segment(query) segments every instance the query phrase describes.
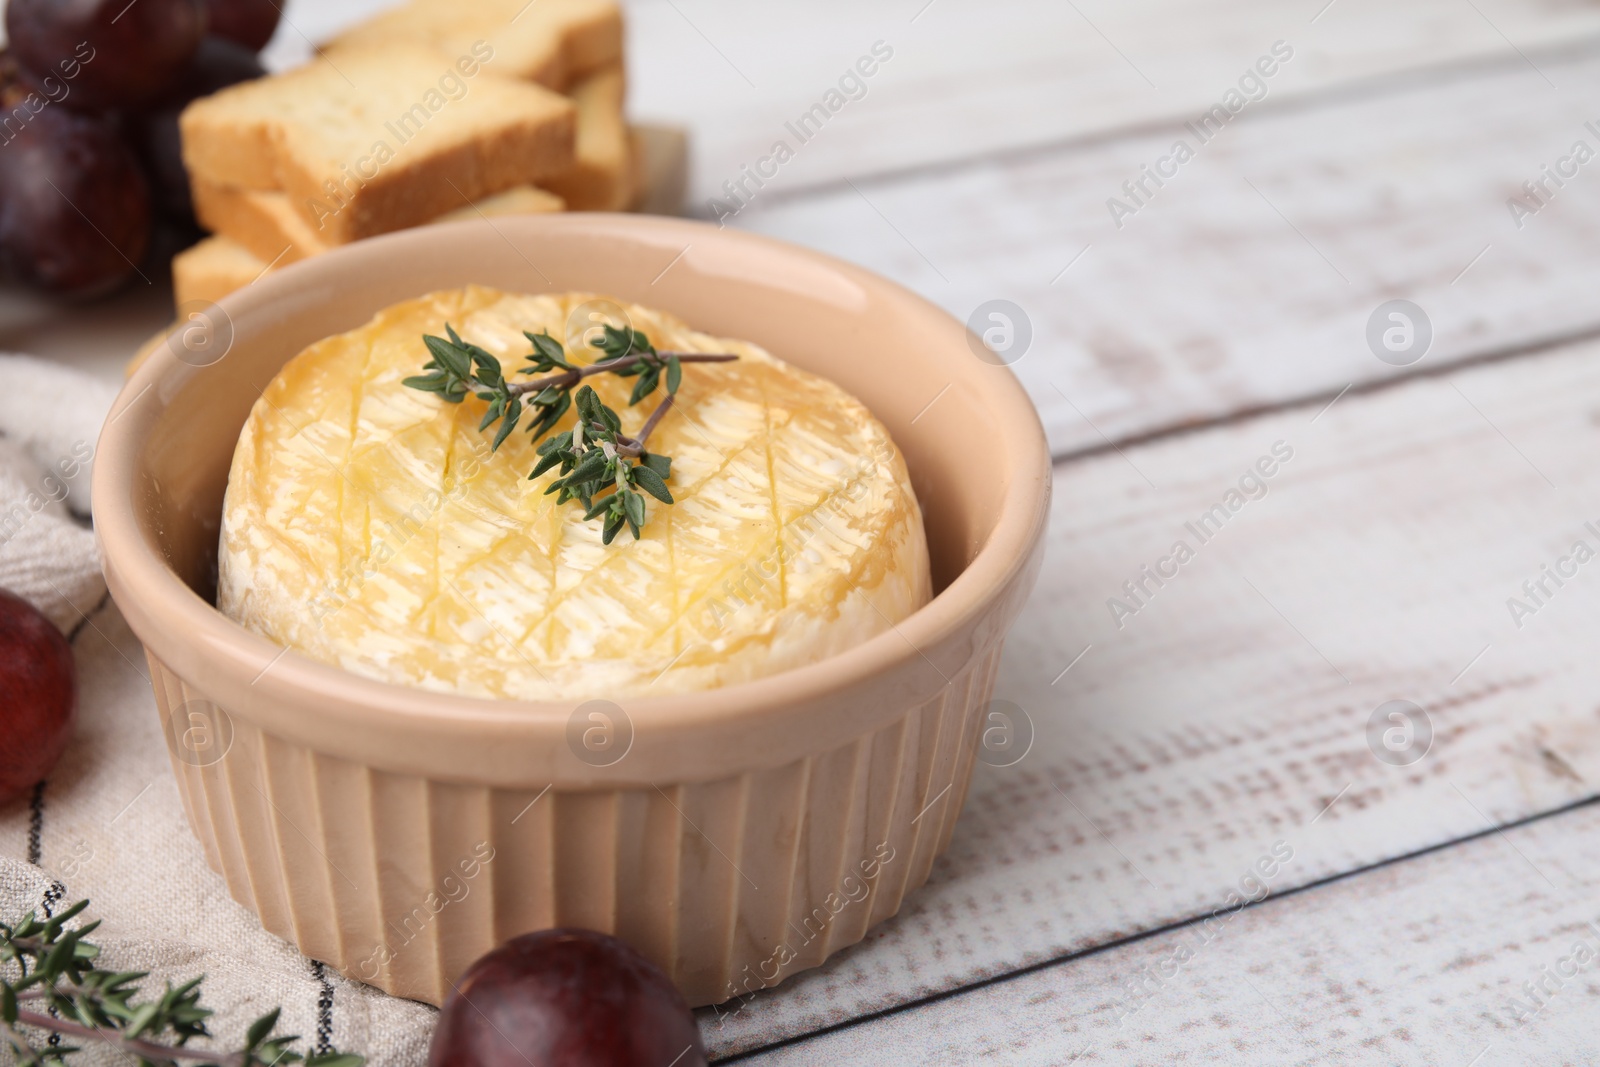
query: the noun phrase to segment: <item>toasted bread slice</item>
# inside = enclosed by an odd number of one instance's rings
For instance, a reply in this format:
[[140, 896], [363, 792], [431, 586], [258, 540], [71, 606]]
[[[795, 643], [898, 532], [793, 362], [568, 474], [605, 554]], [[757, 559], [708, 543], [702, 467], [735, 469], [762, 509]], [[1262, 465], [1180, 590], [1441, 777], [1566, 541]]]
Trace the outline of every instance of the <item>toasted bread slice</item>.
[[566, 204], [561, 197], [546, 190], [528, 186], [520, 186], [462, 206], [440, 216], [432, 221], [438, 223], [468, 220], [486, 216], [493, 217], [512, 215], [554, 213], [566, 210]]
[[[203, 226], [227, 237], [265, 261], [281, 266], [320, 254], [333, 247], [295, 211], [287, 195], [280, 192], [232, 189], [197, 180], [193, 184], [193, 198], [197, 217]], [[429, 222], [443, 222], [487, 216], [559, 212], [565, 204], [558, 195], [529, 186], [519, 186], [445, 213]]]
[[180, 307], [192, 301], [216, 302], [226, 295], [252, 283], [269, 270], [269, 262], [258, 258], [241, 245], [225, 237], [215, 236], [204, 239], [173, 258], [172, 266], [175, 303]]
[[574, 165], [568, 171], [541, 183], [565, 200], [570, 210], [618, 211], [626, 209], [636, 194], [631, 140], [623, 112], [625, 82], [622, 69], [619, 65], [593, 75], [573, 87], [571, 95], [577, 109], [577, 135]]
[[[397, 43], [382, 49], [347, 49], [284, 74], [234, 86], [189, 105], [181, 119], [186, 167], [197, 181], [239, 189], [278, 189], [325, 243], [338, 244], [426, 222], [461, 205], [569, 169], [574, 157], [575, 109], [567, 99], [535, 85], [492, 75], [469, 55], [459, 67], [444, 63], [432, 48]], [[261, 173], [263, 156], [271, 159], [271, 173]]]
[[336, 53], [347, 48], [403, 42], [430, 46], [452, 61], [482, 42], [492, 50], [492, 57], [482, 61], [496, 75], [520, 78], [558, 90], [567, 88], [593, 72], [622, 61], [623, 39], [621, 12], [614, 0], [433, 0], [413, 0], [355, 26], [329, 44], [324, 52]]
[[196, 217], [203, 227], [227, 238], [266, 262], [291, 263], [333, 248], [295, 211], [286, 194], [276, 191], [235, 189], [194, 178], [191, 188]]

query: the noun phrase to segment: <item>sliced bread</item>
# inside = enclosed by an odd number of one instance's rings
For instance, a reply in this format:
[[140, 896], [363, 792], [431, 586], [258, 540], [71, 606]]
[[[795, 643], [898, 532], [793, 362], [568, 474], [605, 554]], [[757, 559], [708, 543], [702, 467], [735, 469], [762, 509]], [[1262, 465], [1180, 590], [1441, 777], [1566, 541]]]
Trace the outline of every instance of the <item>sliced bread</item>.
[[[324, 240], [294, 209], [285, 193], [270, 191], [232, 189], [202, 181], [192, 183], [196, 216], [204, 227], [225, 236], [267, 262], [284, 265], [317, 255], [335, 246]], [[560, 196], [529, 186], [519, 186], [444, 213], [429, 222], [443, 222], [487, 216], [557, 212], [565, 206]]]
[[555, 213], [567, 209], [564, 200], [554, 193], [531, 186], [520, 186], [459, 207], [440, 216], [432, 221], [438, 223], [468, 220], [481, 217], [494, 217], [511, 215]]
[[623, 51], [622, 18], [615, 0], [470, 0], [412, 0], [349, 29], [324, 49], [331, 53], [353, 47], [406, 42], [429, 46], [450, 57], [468, 51], [475, 42], [486, 42], [493, 52], [493, 60], [485, 60], [498, 75], [517, 77], [556, 89], [566, 89], [590, 73], [621, 62]]
[[591, 211], [620, 211], [626, 209], [634, 198], [636, 188], [631, 139], [624, 117], [625, 82], [622, 67], [616, 66], [592, 75], [572, 88], [571, 97], [577, 109], [577, 133], [574, 164], [570, 169], [541, 183], [565, 200], [570, 210]]
[[428, 47], [398, 43], [379, 49], [345, 49], [283, 74], [237, 85], [192, 103], [181, 116], [185, 163], [195, 181], [234, 189], [279, 190], [325, 244], [338, 244], [426, 222], [463, 204], [570, 169], [574, 157], [575, 111], [569, 100], [535, 85], [491, 74], [483, 60], [467, 53], [452, 64]]
[[270, 268], [269, 263], [255, 256], [241, 245], [225, 237], [213, 236], [205, 239], [174, 257], [172, 267], [175, 303], [180, 307], [193, 301], [215, 302], [228, 294], [254, 282]]
[[331, 248], [293, 208], [287, 195], [278, 191], [235, 189], [194, 178], [191, 188], [196, 217], [203, 227], [236, 243], [267, 262], [291, 263]]

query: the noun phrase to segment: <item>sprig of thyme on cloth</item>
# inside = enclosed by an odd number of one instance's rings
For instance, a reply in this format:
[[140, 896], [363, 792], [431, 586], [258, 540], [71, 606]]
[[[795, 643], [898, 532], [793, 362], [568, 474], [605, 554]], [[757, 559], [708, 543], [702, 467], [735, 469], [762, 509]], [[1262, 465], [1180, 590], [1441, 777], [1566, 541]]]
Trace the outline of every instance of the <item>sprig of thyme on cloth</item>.
[[188, 1048], [189, 1039], [211, 1036], [205, 1022], [213, 1013], [199, 1004], [202, 975], [174, 988], [169, 982], [159, 997], [138, 1001], [147, 972], [103, 970], [95, 966], [101, 949], [84, 939], [100, 924], [94, 921], [68, 930], [66, 925], [89, 905], [86, 899], [41, 922], [32, 911], [12, 927], [0, 922], [0, 1046], [9, 1047], [21, 1067], [63, 1067], [82, 1046], [60, 1044], [37, 1047], [21, 1027], [38, 1028], [71, 1039], [110, 1046], [131, 1055], [142, 1067], [175, 1067], [178, 1063], [212, 1067], [273, 1067], [297, 1063], [312, 1067], [362, 1067], [365, 1058], [336, 1051], [307, 1055], [292, 1050], [299, 1036], [274, 1036], [280, 1009], [262, 1015], [248, 1029], [243, 1048], [232, 1052]]

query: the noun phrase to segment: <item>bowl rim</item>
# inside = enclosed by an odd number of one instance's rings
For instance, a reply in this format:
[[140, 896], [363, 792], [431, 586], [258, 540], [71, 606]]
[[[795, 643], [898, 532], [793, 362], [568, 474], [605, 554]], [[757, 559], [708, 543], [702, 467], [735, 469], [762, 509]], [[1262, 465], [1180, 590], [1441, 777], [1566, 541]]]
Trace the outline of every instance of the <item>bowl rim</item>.
[[[170, 395], [202, 369], [189, 366], [162, 344], [129, 377], [114, 404], [97, 444], [92, 509], [109, 585], [136, 635], [164, 663], [204, 661], [213, 692], [205, 694], [232, 714], [302, 701], [316, 707], [315, 715], [273, 714], [271, 732], [282, 735], [322, 734], [311, 719], [354, 730], [473, 730], [508, 741], [563, 734], [579, 700], [509, 700], [442, 692], [369, 678], [294, 652], [242, 627], [192, 590], [144, 535], [135, 505], [138, 456], [167, 406], [138, 403], [147, 394]], [[951, 681], [935, 660], [962, 667], [974, 651], [962, 632], [1001, 597], [1013, 602], [1004, 621], [1008, 626], [1038, 566], [1050, 495], [1051, 457], [1036, 409], [1012, 370], [973, 358], [965, 385], [981, 390], [995, 411], [1011, 479], [986, 539], [959, 574], [925, 606], [871, 639], [820, 661], [744, 682], [698, 692], [620, 698], [634, 727], [726, 726], [759, 715], [770, 706], [811, 707], [888, 671], [910, 669], [935, 690]], [[598, 213], [566, 213], [426, 226], [357, 242], [276, 270], [216, 304], [236, 320], [311, 285], [336, 286], [340, 276], [381, 260], [425, 256], [430, 247], [502, 237], [508, 225], [529, 236], [549, 231], [636, 231], [685, 243], [747, 245], [765, 255], [791, 256], [836, 273], [915, 312], [966, 327], [925, 298], [862, 267], [774, 238], [683, 219]]]

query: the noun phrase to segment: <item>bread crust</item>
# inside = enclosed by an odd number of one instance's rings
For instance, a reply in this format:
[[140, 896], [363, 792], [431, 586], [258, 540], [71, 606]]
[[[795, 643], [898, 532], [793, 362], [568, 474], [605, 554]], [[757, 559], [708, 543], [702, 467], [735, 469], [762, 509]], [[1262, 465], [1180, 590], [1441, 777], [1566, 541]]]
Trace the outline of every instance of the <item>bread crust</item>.
[[[193, 197], [197, 218], [205, 228], [227, 237], [265, 262], [280, 266], [321, 254], [335, 247], [325, 242], [292, 207], [287, 195], [278, 191], [234, 189], [199, 180], [193, 182]], [[525, 184], [476, 201], [462, 204], [427, 221], [431, 223], [514, 214], [559, 212], [566, 206], [558, 195]]]
[[254, 282], [269, 266], [236, 242], [220, 236], [211, 236], [174, 257], [172, 267], [175, 302], [180, 309], [193, 302], [214, 303], [230, 293]]
[[575, 158], [571, 168], [543, 183], [564, 198], [571, 210], [622, 211], [630, 205], [637, 192], [632, 140], [624, 118], [625, 77], [621, 66], [612, 66], [594, 73], [573, 88], [571, 95], [577, 110]]
[[181, 117], [185, 163], [194, 182], [242, 190], [280, 190], [324, 244], [334, 245], [423, 223], [462, 204], [567, 170], [574, 160], [577, 115], [570, 101], [543, 88], [490, 73], [490, 62], [463, 58], [458, 67], [444, 64], [433, 49], [397, 43], [381, 50], [343, 51], [284, 74], [234, 86], [190, 104]]
[[595, 72], [623, 61], [623, 15], [614, 0], [538, 0], [533, 5], [524, 0], [414, 0], [350, 28], [325, 47], [324, 52], [337, 54], [341, 50], [402, 42], [425, 45], [452, 55], [476, 39], [486, 40], [496, 49], [499, 74], [522, 79], [562, 91]]

